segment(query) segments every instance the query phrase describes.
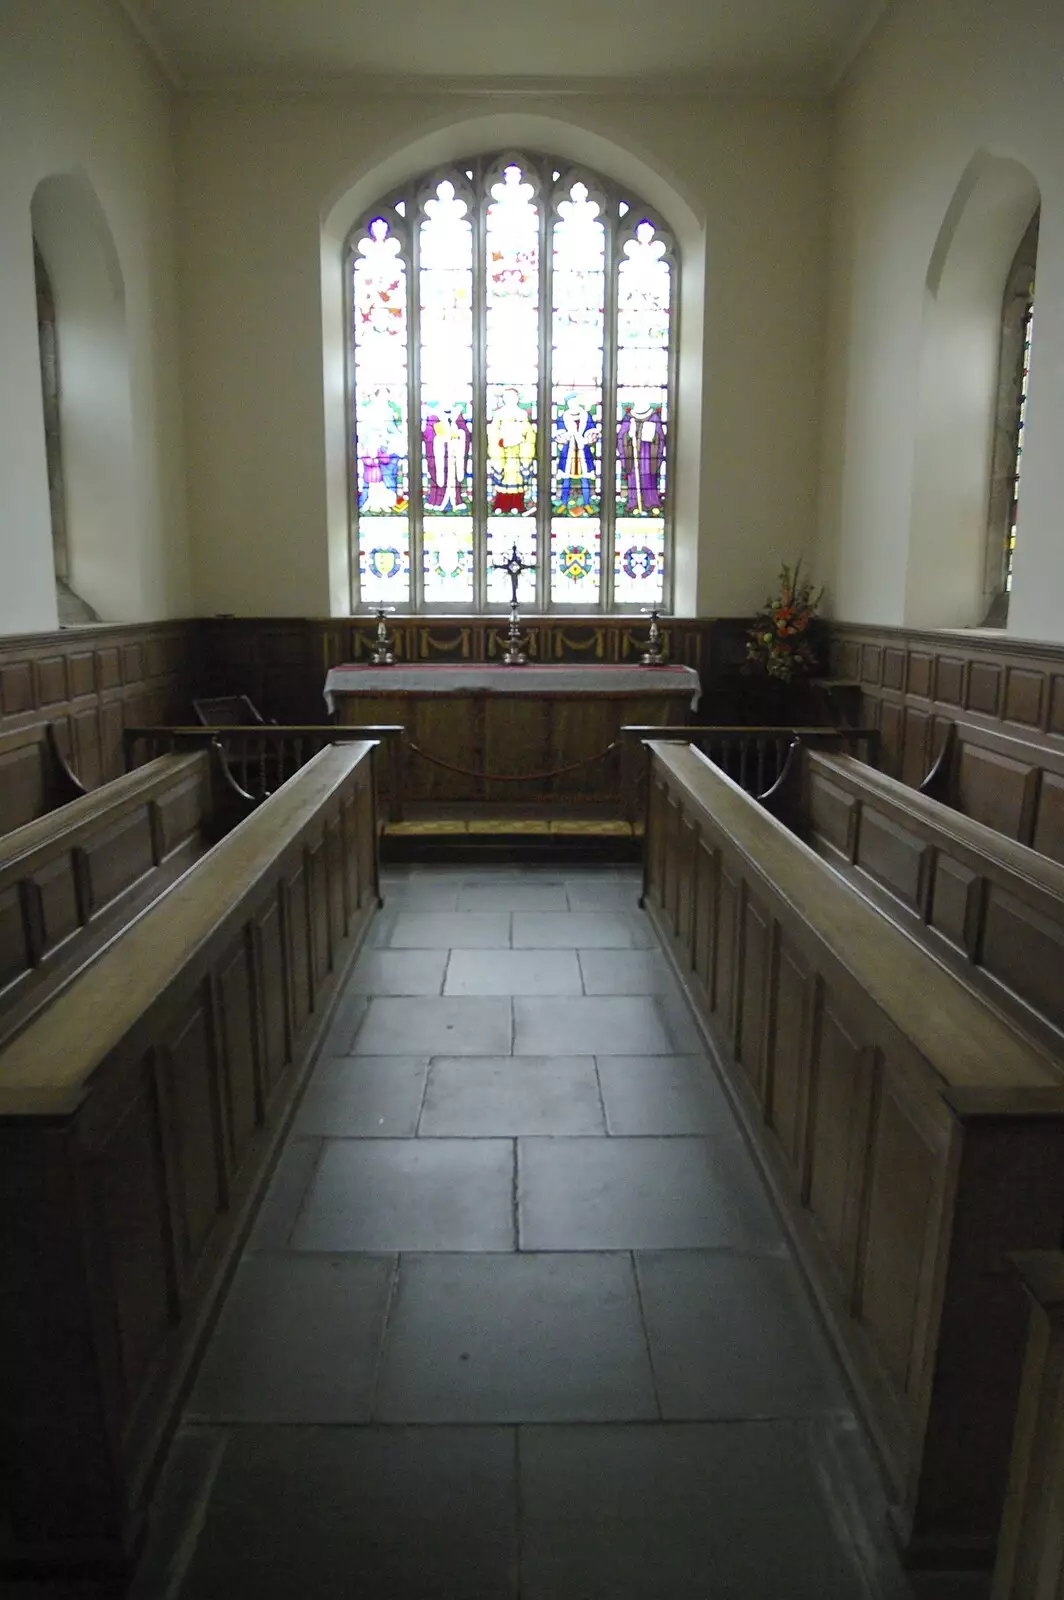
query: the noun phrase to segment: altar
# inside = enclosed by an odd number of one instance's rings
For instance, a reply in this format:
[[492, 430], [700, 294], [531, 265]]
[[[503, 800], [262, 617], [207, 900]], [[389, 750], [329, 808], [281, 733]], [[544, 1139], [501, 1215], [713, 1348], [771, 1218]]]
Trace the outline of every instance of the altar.
[[400, 805], [430, 802], [506, 806], [553, 801], [596, 803], [618, 812], [637, 787], [644, 757], [640, 746], [630, 747], [618, 735], [624, 724], [683, 724], [697, 708], [700, 689], [698, 673], [686, 666], [590, 665], [575, 664], [504, 666], [479, 663], [448, 664], [340, 665], [329, 670], [324, 689], [326, 705], [341, 724], [402, 723], [405, 729], [400, 796], [389, 795], [393, 820]]

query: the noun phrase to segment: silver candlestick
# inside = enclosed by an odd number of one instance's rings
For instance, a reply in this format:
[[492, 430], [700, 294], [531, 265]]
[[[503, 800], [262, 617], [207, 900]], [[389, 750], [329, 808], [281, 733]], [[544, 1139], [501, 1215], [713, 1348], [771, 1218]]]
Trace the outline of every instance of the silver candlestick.
[[391, 647], [393, 641], [388, 631], [385, 620], [386, 614], [386, 608], [382, 606], [377, 611], [376, 645], [370, 659], [372, 664], [376, 666], [389, 666], [395, 664], [395, 657]]
[[665, 664], [665, 656], [662, 649], [663, 640], [659, 626], [659, 615], [656, 607], [651, 613], [651, 620], [647, 643], [647, 648], [642, 655], [640, 663], [644, 666], [660, 666]]
[[527, 657], [521, 647], [523, 641], [517, 604], [515, 599], [511, 604], [509, 623], [507, 634], [507, 647], [502, 657], [503, 665], [520, 665], [527, 664]]

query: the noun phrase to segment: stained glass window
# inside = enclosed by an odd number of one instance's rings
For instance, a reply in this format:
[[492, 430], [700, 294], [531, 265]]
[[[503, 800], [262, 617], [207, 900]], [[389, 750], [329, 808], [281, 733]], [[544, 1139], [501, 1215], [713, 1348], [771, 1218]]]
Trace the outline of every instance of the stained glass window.
[[663, 225], [636, 198], [590, 173], [516, 154], [458, 163], [388, 197], [354, 230], [350, 241], [353, 604], [462, 610], [506, 608], [512, 587], [501, 567], [516, 547], [525, 565], [517, 595], [524, 609], [598, 610], [668, 604], [675, 259]]
[[1032, 284], [1028, 297], [1023, 326], [1023, 336], [1014, 465], [1010, 511], [1005, 554], [1004, 585], [1006, 592], [1011, 592], [1018, 517], [1018, 506], [1026, 417], [1034, 305]]

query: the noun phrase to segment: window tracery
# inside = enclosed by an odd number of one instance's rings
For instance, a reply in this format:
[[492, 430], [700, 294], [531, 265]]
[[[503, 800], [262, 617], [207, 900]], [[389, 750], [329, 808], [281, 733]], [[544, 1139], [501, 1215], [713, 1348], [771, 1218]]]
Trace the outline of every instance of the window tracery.
[[350, 375], [353, 603], [413, 610], [501, 610], [510, 601], [509, 580], [497, 567], [516, 545], [524, 563], [518, 598], [524, 608], [594, 611], [668, 605], [671, 555], [671, 457], [676, 261], [661, 221], [634, 197], [594, 175], [515, 154], [448, 167], [370, 210], [350, 236], [348, 276], [352, 333]]

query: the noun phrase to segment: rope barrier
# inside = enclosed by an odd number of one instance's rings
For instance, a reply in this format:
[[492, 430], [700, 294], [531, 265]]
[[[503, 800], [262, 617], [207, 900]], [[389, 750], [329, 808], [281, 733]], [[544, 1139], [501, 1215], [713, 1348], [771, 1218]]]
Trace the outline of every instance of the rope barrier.
[[544, 781], [558, 777], [604, 759], [614, 750], [620, 747], [623, 741], [616, 739], [602, 751], [583, 759], [546, 772], [523, 774], [491, 774], [470, 769], [448, 762], [424, 750], [411, 740], [407, 742], [407, 749], [430, 763], [451, 772], [480, 781], [497, 782], [521, 782]]

